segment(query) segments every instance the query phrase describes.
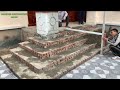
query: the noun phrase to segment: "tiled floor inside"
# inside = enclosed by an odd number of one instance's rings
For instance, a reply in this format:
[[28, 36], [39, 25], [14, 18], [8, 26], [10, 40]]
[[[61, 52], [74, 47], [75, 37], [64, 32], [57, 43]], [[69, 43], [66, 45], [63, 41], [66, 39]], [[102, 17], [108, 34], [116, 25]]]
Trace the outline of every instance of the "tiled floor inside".
[[[109, 53], [105, 55], [99, 55], [99, 54], [94, 57], [88, 61], [83, 64], [79, 66], [75, 69], [71, 71], [62, 77], [60, 78], [63, 79], [120, 79], [120, 60], [114, 60], [112, 59], [113, 55], [110, 53]], [[1, 60], [0, 61], [0, 79], [18, 79]]]

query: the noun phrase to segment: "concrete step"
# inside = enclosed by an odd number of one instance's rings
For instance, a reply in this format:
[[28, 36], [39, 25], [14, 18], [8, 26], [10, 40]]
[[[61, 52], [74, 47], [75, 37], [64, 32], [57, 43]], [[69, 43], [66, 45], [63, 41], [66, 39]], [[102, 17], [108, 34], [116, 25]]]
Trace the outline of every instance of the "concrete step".
[[[82, 36], [87, 35], [87, 33], [83, 33], [74, 31], [70, 31], [65, 30], [61, 31], [60, 32], [55, 34], [56, 35], [52, 35], [52, 37], [55, 36], [55, 38], [48, 39], [50, 40], [44, 39], [44, 40], [39, 37], [29, 37], [29, 41], [43, 48], [46, 48], [57, 45], [61, 43], [65, 43], [73, 40], [81, 37]], [[92, 31], [99, 32], [103, 31], [101, 30], [102, 29], [95, 26], [88, 25], [86, 26], [82, 27], [84, 26], [80, 27], [82, 26], [78, 27], [74, 27], [79, 30], [80, 29]]]
[[89, 31], [96, 31], [94, 32], [99, 31], [101, 30], [102, 32], [102, 28], [98, 27], [95, 25], [91, 26], [93, 25], [85, 25], [81, 26], [73, 27], [73, 29], [77, 29]]
[[58, 78], [57, 79], [61, 77], [61, 76], [65, 74], [71, 70], [75, 68], [81, 64], [88, 60], [98, 53], [99, 53], [100, 49], [99, 48], [97, 49], [91, 49], [93, 50], [86, 53], [84, 55], [80, 55], [77, 57], [73, 59], [75, 60], [69, 61], [66, 63], [55, 66], [54, 69], [48, 70], [50, 71], [46, 71], [39, 73], [40, 74], [35, 73], [28, 68], [29, 67], [25, 65], [27, 64], [22, 63], [12, 54], [8, 54], [1, 56], [2, 59], [13, 72], [22, 79], [54, 79]]
[[[81, 37], [86, 34], [82, 33], [75, 32], [73, 33], [73, 31], [72, 31], [66, 31], [70, 33], [71, 32], [72, 32], [72, 34], [68, 34], [61, 37], [48, 40], [39, 39], [39, 37], [29, 37], [29, 41], [32, 42], [32, 43], [37, 45], [43, 48], [46, 48], [57, 45], [71, 41]], [[21, 42], [21, 44], [22, 44], [22, 43]]]
[[70, 48], [74, 48], [78, 46], [82, 45], [88, 40], [86, 39], [81, 39], [83, 40], [78, 39], [70, 42], [69, 42], [58, 45], [48, 48], [44, 49], [46, 48], [42, 48], [34, 44], [27, 41], [21, 44], [22, 43], [19, 44], [21, 48], [22, 48], [28, 51], [34, 55], [40, 58], [41, 60], [44, 59], [51, 57], [59, 53], [69, 50]]
[[10, 50], [13, 54], [15, 56], [23, 63], [25, 63], [30, 69], [36, 73], [40, 73], [42, 71], [47, 71], [53, 68], [53, 67], [63, 63], [66, 63], [68, 61], [73, 60], [76, 56], [84, 54], [85, 52], [91, 49], [95, 48], [95, 44], [91, 44], [91, 45], [78, 46], [78, 47], [70, 49], [62, 54], [62, 53], [53, 57], [46, 59], [42, 61], [38, 58], [34, 56], [30, 53], [19, 47]]

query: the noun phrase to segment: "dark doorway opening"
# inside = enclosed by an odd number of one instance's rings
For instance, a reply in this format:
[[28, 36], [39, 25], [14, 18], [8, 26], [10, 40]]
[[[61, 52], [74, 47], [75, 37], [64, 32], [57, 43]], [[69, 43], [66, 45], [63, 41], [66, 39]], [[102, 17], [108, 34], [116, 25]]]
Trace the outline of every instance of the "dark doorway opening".
[[36, 24], [36, 20], [35, 11], [28, 11], [28, 19], [29, 25], [27, 26], [35, 26]]

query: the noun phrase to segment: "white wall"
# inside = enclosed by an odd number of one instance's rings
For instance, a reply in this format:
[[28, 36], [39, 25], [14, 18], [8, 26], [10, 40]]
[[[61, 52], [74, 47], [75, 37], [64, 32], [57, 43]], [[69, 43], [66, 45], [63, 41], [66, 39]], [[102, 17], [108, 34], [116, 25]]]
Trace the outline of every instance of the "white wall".
[[[87, 21], [85, 22], [90, 23], [91, 23], [91, 22], [95, 24], [95, 23], [98, 24], [102, 24], [103, 22], [103, 13], [105, 12], [101, 11], [88, 11], [87, 14]], [[106, 24], [114, 24], [112, 25], [116, 24], [114, 25], [120, 25], [120, 11], [106, 11], [106, 18], [105, 16], [106, 19], [105, 20]]]
[[[4, 26], [15, 26], [15, 25], [22, 25], [22, 26], [26, 26], [27, 27], [28, 26], [28, 15], [27, 15], [27, 11], [0, 11], [0, 26], [4, 27]], [[11, 18], [14, 17], [14, 16], [18, 18]], [[9, 15], [6, 15], [6, 13], [9, 14]], [[20, 14], [24, 14], [24, 15], [20, 15]], [[15, 13], [18, 15], [15, 15]], [[10, 15], [10, 14], [12, 14]], [[13, 15], [14, 14], [14, 15]]]
[[91, 24], [96, 24], [96, 12], [94, 11], [87, 11], [86, 22], [86, 23]]

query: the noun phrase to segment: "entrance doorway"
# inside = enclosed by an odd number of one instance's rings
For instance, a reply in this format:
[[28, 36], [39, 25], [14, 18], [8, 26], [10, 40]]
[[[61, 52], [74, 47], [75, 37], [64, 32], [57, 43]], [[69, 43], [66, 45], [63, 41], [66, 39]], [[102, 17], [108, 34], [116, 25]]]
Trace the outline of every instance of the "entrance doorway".
[[36, 20], [35, 11], [28, 11], [28, 19], [29, 25], [27, 26], [36, 26]]

